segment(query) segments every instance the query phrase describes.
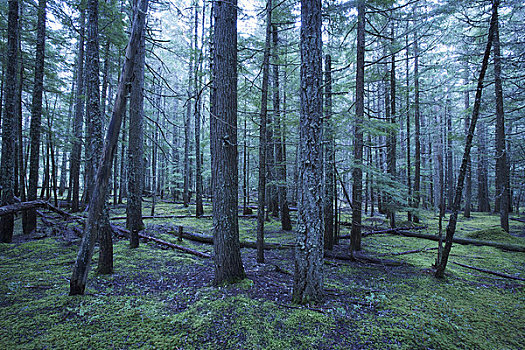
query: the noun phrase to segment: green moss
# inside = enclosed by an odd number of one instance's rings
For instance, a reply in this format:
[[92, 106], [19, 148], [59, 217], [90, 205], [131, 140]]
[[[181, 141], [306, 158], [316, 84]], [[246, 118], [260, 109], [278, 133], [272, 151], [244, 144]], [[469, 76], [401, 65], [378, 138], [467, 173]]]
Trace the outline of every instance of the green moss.
[[521, 244], [525, 243], [524, 239], [512, 236], [501, 228], [497, 227], [498, 228], [492, 228], [470, 232], [466, 233], [466, 237], [474, 239], [490, 241], [494, 241], [515, 244]]

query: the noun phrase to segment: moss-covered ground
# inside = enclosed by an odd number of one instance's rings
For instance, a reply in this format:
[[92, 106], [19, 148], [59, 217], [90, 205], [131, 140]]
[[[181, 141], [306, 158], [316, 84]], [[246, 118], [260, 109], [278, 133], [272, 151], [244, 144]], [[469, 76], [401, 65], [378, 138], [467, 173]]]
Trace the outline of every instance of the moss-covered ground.
[[[392, 253], [437, 246], [435, 242], [390, 235], [372, 235], [362, 239], [367, 255], [398, 260], [404, 264], [395, 267], [337, 260], [326, 260], [324, 273], [325, 297], [323, 304], [304, 307], [290, 304], [293, 277], [282, 271], [293, 271], [293, 252], [286, 250], [266, 251], [267, 264], [256, 264], [254, 249], [241, 250], [248, 279], [238, 284], [219, 288], [212, 287], [213, 262], [174, 250], [165, 250], [152, 243], [142, 243], [138, 249], [129, 249], [126, 240], [114, 240], [115, 274], [105, 277], [91, 270], [85, 296], [68, 297], [69, 278], [80, 240], [65, 231], [66, 225], [54, 230], [43, 226], [39, 233], [28, 238], [17, 233], [14, 244], [0, 244], [0, 349], [341, 349], [525, 349], [525, 283], [473, 271], [451, 263], [457, 262], [525, 278], [525, 253], [506, 252], [492, 247], [454, 245], [445, 280], [435, 280], [431, 269], [436, 257], [436, 250], [429, 250], [414, 254], [396, 255]], [[457, 236], [525, 245], [525, 224], [513, 220], [510, 235], [498, 230], [498, 216], [473, 212], [473, 218], [460, 220]], [[177, 243], [176, 237], [171, 234], [179, 224], [189, 231], [210, 235], [212, 219], [179, 218], [146, 220], [146, 234]], [[273, 219], [266, 225], [268, 242], [293, 243], [293, 234], [280, 231], [279, 221]], [[255, 219], [240, 219], [241, 240], [255, 240]], [[159, 203], [156, 210], [157, 215], [189, 213], [178, 205]], [[423, 212], [423, 221], [428, 227], [423, 233], [435, 234], [438, 221], [433, 212]], [[204, 252], [212, 252], [211, 245], [185, 241], [182, 244]], [[336, 249], [342, 254], [348, 247], [344, 239]], [[113, 216], [122, 214], [122, 207], [112, 211]], [[348, 234], [348, 229], [343, 227], [342, 234]], [[96, 267], [97, 251], [92, 265]]]

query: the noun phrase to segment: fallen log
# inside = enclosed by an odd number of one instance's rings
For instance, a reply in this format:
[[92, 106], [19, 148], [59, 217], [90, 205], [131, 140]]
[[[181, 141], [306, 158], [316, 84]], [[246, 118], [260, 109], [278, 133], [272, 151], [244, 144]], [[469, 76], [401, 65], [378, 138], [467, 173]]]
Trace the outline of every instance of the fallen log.
[[[139, 233], [138, 236], [146, 241], [152, 241], [164, 246], [174, 249], [180, 250], [184, 252], [188, 253], [204, 258], [211, 258], [210, 255], [193, 249], [178, 245], [159, 239]], [[119, 227], [111, 224], [111, 226], [115, 234], [122, 237], [129, 238], [130, 231]]]
[[16, 213], [16, 212], [30, 209], [39, 208], [44, 208], [50, 211], [57, 213], [63, 217], [70, 218], [79, 221], [85, 220], [85, 218], [71, 214], [61, 209], [54, 206], [48, 202], [43, 200], [33, 200], [35, 201], [20, 202], [0, 207], [0, 216]]
[[525, 218], [509, 218], [509, 219], [523, 223], [525, 223]]
[[[454, 237], [452, 242], [455, 243], [465, 245], [490, 246], [498, 248], [504, 250], [518, 252], [525, 252], [525, 246], [504, 243], [491, 241], [486, 241]], [[438, 242], [439, 240], [438, 236], [423, 234], [414, 232], [406, 231], [392, 231], [391, 234], [399, 235], [416, 238], [426, 239]]]
[[437, 247], [429, 247], [431, 248], [426, 248], [411, 250], [401, 252], [393, 253], [385, 253], [378, 256], [397, 256], [410, 254], [422, 252], [432, 250], [436, 250], [439, 248]]
[[[209, 244], [213, 244], [213, 237], [194, 233], [184, 232], [182, 232], [182, 237], [197, 242]], [[290, 249], [295, 246], [288, 244], [265, 243], [264, 249], [268, 250], [275, 249]], [[251, 248], [256, 249], [256, 242], [245, 241], [241, 241], [240, 244], [241, 248]], [[180, 238], [180, 231], [174, 232], [168, 232]]]
[[475, 270], [481, 272], [509, 279], [517, 280], [521, 281], [525, 281], [525, 278], [518, 277], [516, 276], [510, 275], [495, 271], [485, 269], [472, 266], [463, 264], [461, 263], [453, 262], [453, 264], [461, 266], [466, 268]]
[[[194, 215], [190, 214], [187, 214], [183, 215], [163, 215], [147, 216], [143, 216], [142, 219], [159, 219], [180, 218], [197, 218], [206, 219], [210, 219], [213, 217], [210, 215], [202, 215], [198, 217]], [[111, 217], [110, 220], [125, 220], [127, 216], [114, 216], [116, 217]], [[256, 215], [247, 215], [241, 214], [237, 216], [240, 218], [256, 218]]]
[[368, 263], [377, 264], [385, 266], [400, 266], [405, 263], [396, 260], [380, 259], [363, 255], [364, 254], [360, 254], [354, 253], [354, 255], [338, 254], [332, 253], [334, 252], [325, 251], [324, 256], [326, 258], [347, 261], [351, 261], [364, 263]]
[[[417, 227], [401, 227], [397, 228], [389, 229], [374, 231], [365, 232], [361, 235], [364, 237], [375, 234], [391, 234], [396, 233], [393, 231], [399, 231], [418, 230], [422, 230], [427, 228], [427, 226], [419, 226]], [[341, 239], [350, 239], [352, 235], [345, 235], [338, 237]]]

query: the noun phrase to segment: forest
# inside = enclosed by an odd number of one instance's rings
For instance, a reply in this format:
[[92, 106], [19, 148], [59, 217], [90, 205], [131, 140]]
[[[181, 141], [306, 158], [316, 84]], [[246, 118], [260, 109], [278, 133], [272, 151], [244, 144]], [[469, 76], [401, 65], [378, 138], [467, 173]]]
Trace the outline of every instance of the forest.
[[0, 348], [7, 349], [518, 349], [525, 348], [525, 51], [525, 2], [518, 0], [213, 0], [0, 0], [0, 326]]

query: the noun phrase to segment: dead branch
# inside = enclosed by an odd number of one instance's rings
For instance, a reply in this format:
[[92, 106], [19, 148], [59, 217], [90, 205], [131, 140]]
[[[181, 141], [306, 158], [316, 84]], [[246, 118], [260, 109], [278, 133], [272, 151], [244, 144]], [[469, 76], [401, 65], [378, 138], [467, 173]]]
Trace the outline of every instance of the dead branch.
[[461, 266], [467, 268], [475, 270], [481, 272], [509, 279], [517, 280], [521, 281], [525, 281], [525, 279], [520, 277], [510, 275], [495, 271], [485, 269], [472, 266], [459, 263], [455, 262], [453, 262], [453, 264]]

